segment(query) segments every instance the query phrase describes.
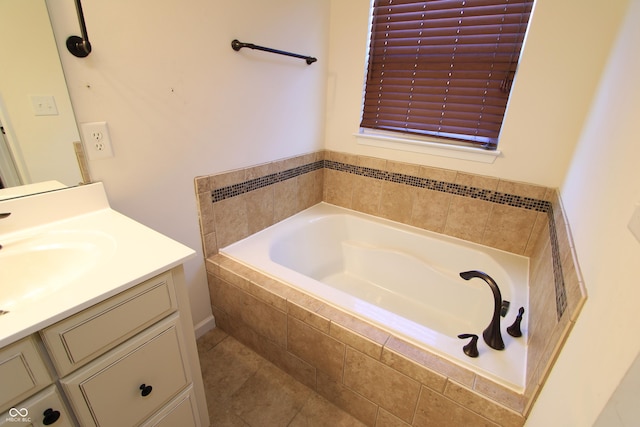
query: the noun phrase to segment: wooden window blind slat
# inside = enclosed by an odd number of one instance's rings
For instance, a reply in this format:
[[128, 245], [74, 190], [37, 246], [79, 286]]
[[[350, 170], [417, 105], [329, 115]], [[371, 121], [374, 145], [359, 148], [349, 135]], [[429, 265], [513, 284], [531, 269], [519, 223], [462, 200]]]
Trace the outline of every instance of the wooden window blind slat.
[[374, 4], [368, 68], [361, 127], [451, 138], [492, 148], [496, 147], [511, 87], [534, 0], [375, 0]]

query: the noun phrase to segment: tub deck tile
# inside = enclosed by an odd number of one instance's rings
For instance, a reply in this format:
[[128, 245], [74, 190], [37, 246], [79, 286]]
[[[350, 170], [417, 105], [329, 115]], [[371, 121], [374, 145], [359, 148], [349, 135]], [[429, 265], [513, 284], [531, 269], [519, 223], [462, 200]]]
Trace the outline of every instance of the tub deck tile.
[[[330, 333], [331, 336], [346, 344], [377, 360], [380, 360], [384, 343], [376, 342], [352, 331], [334, 322], [331, 322]], [[384, 340], [385, 342], [387, 337], [386, 336]]]
[[390, 352], [395, 352], [406, 357], [431, 370], [454, 380], [472, 389], [476, 375], [471, 371], [451, 363], [442, 358], [431, 353], [426, 352], [403, 340], [392, 336], [388, 341], [383, 350], [382, 362], [386, 362], [391, 356]]
[[525, 419], [520, 415], [502, 406], [496, 404], [490, 401], [486, 398], [452, 381], [448, 381], [444, 396], [449, 398], [460, 405], [505, 427], [519, 427], [523, 425]]
[[313, 311], [310, 310], [293, 302], [288, 301], [288, 315], [303, 322], [308, 325], [317, 329], [323, 333], [329, 335], [331, 322], [328, 318], [319, 315]]

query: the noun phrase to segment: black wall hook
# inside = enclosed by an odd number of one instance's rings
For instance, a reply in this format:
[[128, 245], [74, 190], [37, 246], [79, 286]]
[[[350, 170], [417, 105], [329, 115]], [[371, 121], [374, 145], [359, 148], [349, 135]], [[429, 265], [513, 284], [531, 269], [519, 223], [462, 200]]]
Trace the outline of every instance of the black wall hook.
[[75, 0], [76, 9], [81, 31], [81, 37], [77, 36], [70, 36], [66, 41], [66, 46], [70, 53], [77, 57], [83, 58], [87, 56], [91, 53], [92, 48], [88, 38], [83, 12], [80, 0]]
[[309, 65], [317, 61], [316, 57], [307, 56], [284, 51], [261, 46], [256, 45], [251, 43], [244, 43], [234, 39], [231, 43], [232, 48], [237, 51], [245, 47], [256, 50], [259, 50], [278, 54], [297, 58], [304, 59], [308, 65]]

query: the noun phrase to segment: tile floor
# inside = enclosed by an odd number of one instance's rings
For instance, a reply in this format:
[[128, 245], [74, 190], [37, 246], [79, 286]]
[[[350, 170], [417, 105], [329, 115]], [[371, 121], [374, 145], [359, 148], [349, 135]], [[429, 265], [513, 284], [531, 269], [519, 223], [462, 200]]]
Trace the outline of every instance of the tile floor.
[[299, 427], [305, 426], [312, 427], [365, 426], [363, 424], [287, 374], [268, 361], [221, 330], [216, 328], [200, 338], [197, 342], [211, 425], [215, 427], [222, 426], [276, 427], [280, 426]]

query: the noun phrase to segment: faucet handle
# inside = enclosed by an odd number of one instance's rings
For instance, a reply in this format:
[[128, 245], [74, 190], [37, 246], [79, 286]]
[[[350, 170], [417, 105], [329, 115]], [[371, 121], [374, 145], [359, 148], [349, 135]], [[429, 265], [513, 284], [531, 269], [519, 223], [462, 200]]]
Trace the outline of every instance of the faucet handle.
[[463, 352], [468, 356], [473, 358], [478, 357], [479, 353], [477, 347], [478, 335], [474, 334], [460, 334], [457, 338], [464, 339], [471, 338], [471, 341], [463, 347]]
[[507, 328], [507, 331], [511, 336], [516, 337], [520, 337], [522, 336], [521, 327], [521, 323], [523, 315], [525, 311], [524, 307], [520, 307], [519, 310], [518, 314], [513, 324]]

